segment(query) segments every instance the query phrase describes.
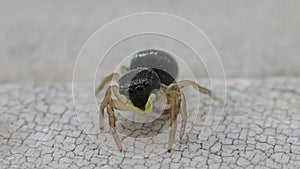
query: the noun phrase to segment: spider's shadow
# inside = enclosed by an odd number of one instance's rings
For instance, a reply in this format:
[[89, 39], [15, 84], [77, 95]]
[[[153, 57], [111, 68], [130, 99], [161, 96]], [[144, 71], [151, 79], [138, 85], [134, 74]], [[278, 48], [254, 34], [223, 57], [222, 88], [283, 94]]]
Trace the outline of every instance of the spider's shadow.
[[167, 130], [170, 125], [169, 115], [170, 111], [169, 109], [163, 112], [159, 117], [154, 120], [150, 122], [144, 123], [134, 121], [127, 118], [126, 118], [118, 113], [117, 117], [116, 126], [117, 131], [121, 134], [128, 137], [141, 138], [146, 138], [153, 137], [164, 132], [166, 130]]

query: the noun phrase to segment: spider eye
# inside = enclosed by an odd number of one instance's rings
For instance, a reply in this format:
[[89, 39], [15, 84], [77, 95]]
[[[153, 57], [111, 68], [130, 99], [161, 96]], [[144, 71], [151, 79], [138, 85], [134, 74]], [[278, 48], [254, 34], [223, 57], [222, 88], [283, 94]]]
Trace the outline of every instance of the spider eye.
[[145, 87], [148, 87], [150, 84], [150, 82], [145, 82], [143, 83]]
[[144, 86], [140, 85], [139, 85], [135, 88], [137, 92], [138, 91], [143, 91], [144, 90]]

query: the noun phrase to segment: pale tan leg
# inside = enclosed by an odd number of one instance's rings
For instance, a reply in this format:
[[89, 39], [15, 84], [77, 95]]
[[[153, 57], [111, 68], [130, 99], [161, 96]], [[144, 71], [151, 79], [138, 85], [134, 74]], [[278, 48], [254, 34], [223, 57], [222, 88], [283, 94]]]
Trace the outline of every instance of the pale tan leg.
[[[126, 103], [128, 102], [127, 98], [119, 93], [119, 88], [116, 86], [109, 86], [109, 87], [106, 91], [105, 96], [101, 104], [100, 109], [100, 114], [99, 118], [100, 129], [103, 129], [104, 125], [104, 111], [107, 106], [111, 101], [112, 104], [114, 109], [121, 110], [125, 111], [126, 109]], [[117, 99], [118, 100], [115, 100], [111, 98], [113, 92]]]
[[168, 152], [171, 152], [172, 148], [174, 143], [175, 137], [177, 126], [177, 118], [178, 112], [179, 108], [178, 110], [179, 105], [178, 104], [178, 100], [175, 98], [170, 98], [171, 112], [170, 116], [171, 118], [171, 129], [169, 137], [168, 150]]
[[[120, 78], [120, 74], [118, 73], [111, 73], [110, 75], [106, 76], [96, 89], [95, 91], [95, 95], [99, 95], [98, 94], [105, 86], [107, 84], [113, 80], [113, 79], [118, 80]], [[121, 66], [120, 70], [121, 74], [124, 74], [128, 72], [129, 70], [129, 68], [125, 66]]]
[[[125, 111], [127, 110], [126, 105], [122, 102], [118, 100], [111, 100], [113, 104], [113, 107], [118, 110]], [[104, 127], [104, 111], [105, 107], [106, 107], [108, 106], [103, 107], [105, 106], [101, 106], [100, 111], [100, 117], [99, 121], [100, 125], [100, 129], [103, 129]]]
[[116, 128], [115, 120], [115, 116], [113, 107], [109, 104], [107, 108], [109, 116], [109, 120], [110, 130], [112, 134], [116, 144], [119, 150], [122, 151], [122, 146], [117, 132], [115, 126]]
[[183, 80], [185, 81], [181, 81], [174, 83], [173, 83], [168, 86], [170, 89], [177, 86], [181, 89], [181, 88], [191, 86], [196, 90], [198, 90], [200, 92], [209, 96], [213, 99], [222, 103], [223, 103], [223, 100], [219, 98], [210, 90], [201, 86], [195, 82], [193, 81], [187, 80]]
[[100, 118], [99, 122], [100, 124], [100, 128], [103, 128], [104, 126], [104, 114], [105, 108], [107, 108], [107, 112], [109, 116], [109, 120], [110, 130], [112, 134], [116, 144], [120, 151], [122, 151], [122, 146], [117, 132], [115, 127], [116, 127], [115, 122], [116, 120], [114, 112], [114, 109], [121, 110], [126, 110], [126, 100], [122, 100], [125, 102], [123, 102], [120, 100], [115, 100], [111, 98], [112, 92], [117, 89], [118, 89], [117, 86], [109, 86], [109, 87], [106, 91], [105, 96], [101, 104], [100, 109]]
[[177, 125], [177, 121], [176, 123], [178, 112], [179, 114], [179, 109], [181, 109], [182, 117], [182, 123], [180, 133], [180, 138], [181, 140], [183, 136], [185, 131], [187, 120], [186, 104], [186, 100], [184, 94], [179, 90], [185, 87], [191, 86], [195, 89], [202, 93], [206, 94], [211, 97], [211, 98], [220, 102], [224, 102], [220, 98], [216, 97], [210, 90], [203, 87], [192, 81], [186, 80], [185, 81], [181, 81], [179, 82], [173, 83], [168, 86], [161, 84], [161, 88], [167, 96], [168, 102], [171, 106], [171, 114], [170, 112], [171, 120], [171, 129], [169, 137], [168, 151], [170, 152], [172, 148], [175, 138], [176, 131]]
[[129, 70], [129, 68], [125, 66], [121, 66], [120, 71], [123, 75], [124, 74], [128, 72]]
[[181, 100], [180, 104], [182, 121], [180, 133], [180, 139], [181, 141], [184, 135], [187, 121], [187, 116], [186, 105], [186, 101], [184, 93], [181, 92]]
[[117, 86], [111, 86], [112, 92], [113, 92], [117, 99], [118, 100], [119, 100], [124, 103], [124, 104], [128, 102], [128, 99], [123, 95], [119, 93], [119, 87]]
[[110, 75], [106, 76], [96, 89], [95, 92], [96, 97], [100, 91], [105, 87], [105, 85], [112, 81], [114, 78], [115, 80], [119, 79], [120, 75], [117, 73], [111, 73]]
[[99, 124], [99, 128], [102, 129], [104, 128], [104, 110], [106, 106], [103, 104], [100, 106]]
[[106, 91], [105, 96], [102, 102], [101, 103], [100, 108], [100, 112], [99, 119], [100, 129], [103, 129], [104, 125], [104, 112], [106, 107], [107, 107], [111, 100], [111, 87], [109, 87]]
[[179, 113], [179, 112], [181, 105], [181, 93], [178, 88], [168, 88], [170, 87], [163, 84], [161, 84], [161, 88], [162, 90], [165, 94], [167, 98], [167, 103], [170, 104], [171, 108], [170, 115], [171, 128], [169, 136], [168, 148], [168, 152], [171, 152], [174, 142], [176, 133], [177, 125], [177, 116]]

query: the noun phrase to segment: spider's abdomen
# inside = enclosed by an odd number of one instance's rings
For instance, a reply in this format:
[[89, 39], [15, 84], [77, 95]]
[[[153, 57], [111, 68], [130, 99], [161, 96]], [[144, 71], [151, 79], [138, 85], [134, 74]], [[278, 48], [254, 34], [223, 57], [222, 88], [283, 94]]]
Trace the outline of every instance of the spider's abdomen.
[[123, 95], [130, 99], [133, 104], [143, 110], [145, 109], [145, 105], [148, 100], [148, 98], [151, 93], [152, 92], [157, 89], [160, 89], [160, 85], [161, 83], [159, 77], [155, 71], [149, 68], [139, 68], [131, 70], [119, 79], [119, 93]]
[[173, 82], [174, 82], [178, 74], [178, 66], [174, 58], [169, 54], [163, 51], [154, 49], [149, 49], [151, 50], [144, 50], [137, 53], [136, 53], [131, 61], [130, 66], [130, 70], [137, 69], [135, 68], [142, 67], [151, 68], [156, 72], [160, 79], [161, 83], [168, 85]]

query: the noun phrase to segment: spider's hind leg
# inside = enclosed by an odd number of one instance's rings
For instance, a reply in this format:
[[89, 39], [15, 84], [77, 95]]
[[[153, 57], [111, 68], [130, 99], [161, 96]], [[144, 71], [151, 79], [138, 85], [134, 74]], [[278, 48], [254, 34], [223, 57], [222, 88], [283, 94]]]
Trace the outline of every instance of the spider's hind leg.
[[182, 89], [182, 88], [190, 86], [193, 87], [193, 88], [201, 93], [205, 94], [212, 98], [212, 99], [217, 101], [223, 103], [223, 100], [215, 95], [212, 91], [206, 88], [201, 86], [195, 82], [190, 80], [184, 80], [182, 81], [178, 81], [180, 82], [173, 83], [168, 86], [169, 88], [178, 87], [180, 88], [178, 89]]

